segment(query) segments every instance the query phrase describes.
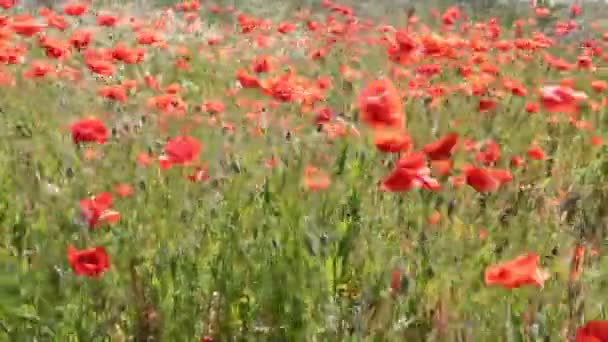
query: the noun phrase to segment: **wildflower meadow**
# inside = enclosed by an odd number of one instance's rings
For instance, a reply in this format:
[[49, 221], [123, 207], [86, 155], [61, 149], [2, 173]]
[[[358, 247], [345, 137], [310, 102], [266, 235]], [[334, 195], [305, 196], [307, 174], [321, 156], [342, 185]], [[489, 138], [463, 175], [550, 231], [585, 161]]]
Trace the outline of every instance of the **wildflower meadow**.
[[535, 1], [485, 11], [478, 8], [489, 1], [429, 2], [249, 1], [95, 1], [43, 2], [0, 0], [0, 341], [545, 341], [608, 342], [608, 20], [608, 6], [580, 1], [563, 4]]

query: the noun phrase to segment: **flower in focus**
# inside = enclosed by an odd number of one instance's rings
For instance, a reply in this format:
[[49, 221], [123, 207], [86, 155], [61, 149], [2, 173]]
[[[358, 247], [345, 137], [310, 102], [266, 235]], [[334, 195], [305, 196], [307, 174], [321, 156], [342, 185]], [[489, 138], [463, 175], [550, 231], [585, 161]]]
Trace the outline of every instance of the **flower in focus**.
[[68, 262], [76, 275], [83, 275], [91, 277], [98, 277], [109, 268], [109, 258], [104, 248], [102, 247], [98, 247], [82, 250], [78, 250], [72, 246], [68, 246], [67, 253]]

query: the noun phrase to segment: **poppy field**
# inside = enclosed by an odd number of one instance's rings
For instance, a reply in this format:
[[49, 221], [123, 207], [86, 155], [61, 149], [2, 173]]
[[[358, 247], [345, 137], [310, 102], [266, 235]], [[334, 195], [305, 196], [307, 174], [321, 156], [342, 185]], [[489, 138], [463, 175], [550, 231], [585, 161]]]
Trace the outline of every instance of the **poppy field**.
[[559, 8], [534, 2], [511, 21], [453, 6], [399, 8], [384, 16], [372, 16], [356, 7], [328, 0], [299, 5], [285, 1], [267, 8], [188, 0], [136, 14], [127, 6], [74, 0], [51, 8], [28, 8], [16, 0], [0, 0], [0, 340], [5, 341], [362, 341], [608, 341], [608, 246], [608, 116], [608, 21], [584, 19], [588, 9], [578, 3]]

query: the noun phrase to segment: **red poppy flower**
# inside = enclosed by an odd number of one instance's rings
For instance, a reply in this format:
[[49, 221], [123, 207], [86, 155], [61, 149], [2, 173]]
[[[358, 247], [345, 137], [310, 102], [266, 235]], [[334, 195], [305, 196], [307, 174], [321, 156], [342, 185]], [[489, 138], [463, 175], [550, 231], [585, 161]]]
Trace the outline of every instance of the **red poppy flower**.
[[537, 146], [535, 146], [528, 149], [527, 154], [530, 159], [537, 160], [544, 160], [545, 158], [545, 153], [543, 149]]
[[538, 267], [539, 258], [534, 252], [529, 254], [520, 256], [500, 264], [488, 266], [485, 272], [485, 281], [486, 285], [498, 285], [508, 289], [518, 288], [525, 285], [542, 286], [549, 276], [547, 272]]
[[101, 76], [111, 76], [114, 72], [114, 65], [110, 62], [106, 60], [95, 58], [90, 58], [85, 61], [86, 65], [92, 72], [97, 74]]
[[538, 113], [540, 109], [540, 107], [538, 103], [527, 103], [525, 106], [525, 111], [528, 113]]
[[52, 66], [47, 63], [43, 61], [33, 61], [29, 69], [24, 72], [23, 75], [26, 78], [42, 78], [49, 74], [51, 74], [54, 70]]
[[15, 6], [19, 0], [0, 0], [0, 7], [4, 9], [9, 9]]
[[466, 183], [472, 187], [479, 192], [492, 192], [498, 189], [500, 182], [494, 177], [490, 173], [487, 169], [472, 167], [465, 169]]
[[578, 4], [572, 4], [570, 8], [570, 13], [572, 17], [574, 17], [578, 16], [582, 13], [582, 9], [580, 5]]
[[46, 18], [46, 24], [50, 27], [55, 28], [61, 31], [62, 31], [66, 30], [69, 26], [69, 24], [65, 18], [65, 17], [61, 15], [57, 15], [53, 13], [50, 13]]
[[450, 174], [452, 167], [453, 163], [452, 160], [448, 159], [446, 160], [437, 160], [431, 161], [431, 169], [437, 174], [441, 176], [446, 176]]
[[280, 22], [278, 26], [277, 31], [284, 34], [292, 32], [296, 30], [295, 24], [287, 22]]
[[523, 166], [524, 164], [525, 166], [525, 162], [522, 157], [516, 156], [512, 156], [510, 160], [510, 165], [513, 167], [518, 168]]
[[117, 212], [111, 209], [112, 205], [112, 196], [110, 193], [104, 192], [90, 198], [82, 200], [80, 202], [81, 215], [86, 220], [88, 227], [92, 229], [102, 224], [109, 224], [116, 223], [120, 218], [120, 214]]
[[319, 125], [322, 124], [327, 123], [331, 121], [334, 115], [333, 114], [333, 110], [328, 106], [322, 106], [316, 111], [315, 124]]
[[512, 176], [509, 170], [490, 168], [479, 168], [468, 165], [463, 167], [463, 171], [466, 183], [472, 187], [477, 191], [483, 193], [496, 191], [501, 185], [512, 181]]
[[304, 171], [304, 186], [307, 190], [311, 191], [315, 191], [327, 189], [330, 185], [330, 181], [329, 177], [325, 172], [318, 168], [313, 166], [307, 166]]
[[73, 16], [80, 16], [84, 14], [87, 10], [87, 5], [83, 3], [73, 3], [66, 5], [64, 8], [64, 12], [66, 15]]
[[412, 140], [408, 134], [404, 132], [397, 131], [391, 130], [380, 130], [375, 133], [374, 138], [374, 144], [379, 151], [387, 153], [395, 153], [409, 150], [412, 146]]
[[265, 73], [270, 72], [273, 68], [272, 62], [270, 57], [268, 56], [258, 56], [252, 61], [251, 66], [251, 70], [256, 73]]
[[166, 154], [168, 161], [172, 164], [182, 165], [193, 161], [199, 156], [201, 149], [201, 143], [194, 138], [189, 136], [179, 136], [171, 139], [165, 144], [164, 150]]
[[112, 27], [116, 25], [118, 21], [118, 17], [114, 15], [108, 14], [98, 14], [96, 18], [96, 22], [98, 26]]
[[84, 119], [71, 124], [70, 126], [73, 142], [76, 144], [84, 142], [95, 142], [99, 144], [103, 144], [106, 142], [108, 135], [107, 129], [103, 122], [97, 119]]
[[373, 128], [402, 128], [405, 120], [401, 100], [391, 81], [387, 79], [379, 79], [371, 82], [362, 90], [358, 97], [357, 101], [361, 116], [361, 120], [366, 124]]
[[577, 329], [575, 340], [577, 342], [603, 342], [608, 341], [608, 321], [595, 320], [587, 322], [584, 326]]
[[495, 108], [497, 104], [494, 100], [486, 98], [481, 98], [483, 99], [479, 99], [479, 104], [478, 108], [479, 112], [485, 112], [490, 111]]
[[423, 148], [424, 153], [432, 160], [436, 160], [449, 159], [451, 156], [456, 145], [458, 141], [458, 133], [450, 133], [435, 142], [425, 145]]
[[84, 30], [77, 30], [75, 31], [74, 31], [69, 39], [70, 44], [76, 49], [78, 50], [82, 50], [86, 48], [90, 43], [92, 39], [92, 34], [90, 31]]
[[579, 110], [578, 104], [587, 98], [586, 94], [582, 92], [578, 92], [569, 87], [563, 86], [547, 86], [541, 89], [541, 94], [540, 101], [546, 111], [554, 113], [556, 112], [560, 112], [568, 114], [576, 114]]
[[145, 49], [141, 48], [130, 48], [119, 42], [112, 50], [112, 55], [113, 59], [120, 61], [126, 64], [135, 64], [139, 63], [143, 61], [145, 56]]
[[593, 90], [599, 93], [601, 93], [608, 89], [608, 82], [601, 80], [595, 80], [591, 82], [591, 86]]
[[105, 86], [101, 87], [98, 91], [98, 95], [107, 99], [110, 100], [122, 103], [125, 103], [127, 100], [127, 96], [125, 88], [119, 85], [115, 85], [113, 86]]
[[426, 159], [424, 153], [420, 152], [410, 152], [403, 155], [397, 162], [395, 167], [387, 177], [382, 181], [381, 188], [383, 191], [396, 192], [406, 192], [417, 188], [421, 188], [434, 191], [440, 189], [440, 184], [434, 178], [430, 177], [430, 169], [426, 165]]
[[155, 43], [161, 42], [162, 40], [159, 35], [155, 32], [151, 31], [145, 31], [145, 30], [137, 33], [136, 40], [139, 44], [146, 45], [151, 45]]
[[45, 26], [45, 25], [34, 22], [32, 18], [28, 20], [22, 20], [16, 21], [11, 24], [11, 29], [16, 33], [22, 36], [28, 36], [26, 37], [32, 36], [40, 32]]
[[476, 154], [475, 160], [487, 166], [491, 165], [497, 162], [500, 158], [500, 147], [497, 143], [492, 140], [488, 140], [490, 141], [486, 142], [482, 150]]
[[57, 40], [43, 36], [39, 41], [40, 46], [45, 49], [45, 53], [47, 57], [51, 58], [60, 59], [64, 59], [68, 56], [70, 49], [70, 45], [66, 42]]
[[236, 77], [239, 82], [243, 88], [258, 88], [260, 85], [259, 81], [257, 77], [248, 73], [245, 69], [241, 69], [236, 72], [237, 73]]
[[211, 114], [219, 114], [224, 112], [225, 110], [225, 106], [222, 102], [218, 101], [206, 101], [201, 107], [202, 110], [207, 112]]
[[97, 247], [84, 250], [78, 250], [72, 246], [68, 246], [67, 253], [68, 262], [76, 275], [83, 275], [91, 277], [97, 277], [107, 270], [109, 266], [109, 259], [104, 247]]
[[133, 187], [131, 185], [123, 183], [119, 183], [114, 186], [114, 189], [115, 193], [121, 197], [128, 197], [133, 195], [134, 191]]
[[535, 13], [537, 17], [542, 18], [546, 17], [550, 14], [550, 10], [548, 8], [542, 7], [536, 7], [535, 9]]

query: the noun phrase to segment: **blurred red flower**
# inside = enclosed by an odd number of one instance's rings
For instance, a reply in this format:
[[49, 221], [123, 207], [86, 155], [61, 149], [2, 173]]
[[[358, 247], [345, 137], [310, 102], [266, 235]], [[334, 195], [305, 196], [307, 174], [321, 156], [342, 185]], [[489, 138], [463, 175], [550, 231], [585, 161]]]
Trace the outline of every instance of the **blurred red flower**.
[[395, 88], [390, 80], [386, 79], [375, 80], [370, 83], [362, 90], [357, 99], [358, 107], [360, 111], [362, 121], [369, 126], [373, 128], [402, 128], [405, 120], [401, 100]]
[[76, 122], [70, 125], [71, 132], [73, 141], [76, 144], [84, 142], [95, 142], [99, 144], [103, 144], [106, 142], [108, 134], [107, 129], [105, 125], [101, 120], [95, 119], [84, 119]]
[[488, 266], [485, 272], [485, 281], [486, 285], [497, 285], [509, 289], [517, 288], [525, 285], [542, 286], [544, 281], [548, 279], [549, 274], [538, 266], [539, 258], [534, 252], [529, 254], [520, 256], [500, 264]]

